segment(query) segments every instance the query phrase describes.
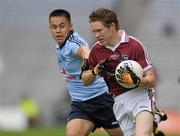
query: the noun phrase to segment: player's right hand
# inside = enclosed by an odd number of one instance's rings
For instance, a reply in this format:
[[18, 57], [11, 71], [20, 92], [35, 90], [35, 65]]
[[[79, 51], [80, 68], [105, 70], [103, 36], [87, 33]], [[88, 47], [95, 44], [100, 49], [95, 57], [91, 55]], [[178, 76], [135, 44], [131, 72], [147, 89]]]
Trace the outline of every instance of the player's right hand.
[[132, 80], [134, 84], [139, 85], [141, 80], [140, 79], [136, 74], [137, 73], [133, 72], [129, 66], [126, 66], [126, 68], [129, 73]]
[[93, 74], [96, 75], [102, 75], [102, 73], [106, 71], [105, 65], [107, 64], [108, 60], [107, 58], [98, 63], [92, 71]]
[[117, 75], [119, 79], [118, 82], [122, 83], [131, 84], [136, 84], [138, 86], [140, 82], [140, 78], [131, 70], [129, 66], [126, 66], [126, 68], [120, 68], [122, 69], [117, 71], [118, 73], [118, 75]]

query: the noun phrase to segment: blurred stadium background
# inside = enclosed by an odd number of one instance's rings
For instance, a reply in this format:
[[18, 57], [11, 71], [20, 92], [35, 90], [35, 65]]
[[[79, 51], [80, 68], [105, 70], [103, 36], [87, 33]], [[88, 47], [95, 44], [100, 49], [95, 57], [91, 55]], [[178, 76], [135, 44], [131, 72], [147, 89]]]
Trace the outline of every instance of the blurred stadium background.
[[33, 109], [29, 109], [25, 111], [38, 113], [38, 126], [49, 128], [60, 126], [65, 123], [65, 117], [69, 110], [70, 103], [70, 99], [67, 92], [65, 84], [58, 70], [58, 66], [56, 60], [55, 48], [56, 44], [53, 40], [48, 29], [48, 16], [51, 11], [58, 8], [64, 8], [70, 11], [72, 15], [72, 20], [76, 31], [85, 37], [91, 46], [94, 42], [94, 39], [89, 27], [88, 20], [88, 15], [94, 8], [101, 7], [108, 7], [114, 9], [118, 15], [122, 29], [126, 30], [129, 34], [133, 35], [142, 41], [148, 50], [155, 68], [156, 68], [159, 79], [159, 83], [157, 87], [157, 103], [160, 108], [167, 112], [169, 118], [167, 121], [160, 124], [161, 129], [168, 133], [180, 133], [180, 48], [180, 0], [93, 0], [68, 0], [64, 1], [60, 0], [33, 0], [29, 1], [15, 0], [0, 0], [0, 136], [6, 136], [5, 131], [14, 130], [23, 130], [27, 128], [27, 123], [24, 119], [18, 107], [22, 108], [21, 102], [27, 98], [35, 102]]

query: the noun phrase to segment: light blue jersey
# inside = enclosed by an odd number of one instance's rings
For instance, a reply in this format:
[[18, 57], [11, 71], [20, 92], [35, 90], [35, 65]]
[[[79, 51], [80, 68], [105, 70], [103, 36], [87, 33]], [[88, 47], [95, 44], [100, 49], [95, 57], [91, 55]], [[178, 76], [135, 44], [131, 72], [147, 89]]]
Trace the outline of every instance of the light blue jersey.
[[76, 53], [79, 47], [82, 46], [88, 46], [88, 45], [85, 40], [81, 37], [79, 35], [77, 32], [73, 32], [67, 39], [64, 44], [60, 48], [57, 44], [56, 51], [58, 58], [58, 63], [60, 67], [60, 70], [64, 77], [67, 83], [67, 87], [69, 91], [70, 96], [72, 101], [84, 101], [93, 98], [102, 94], [105, 92], [107, 92], [108, 89], [105, 82], [102, 77], [97, 77], [97, 78], [91, 85], [85, 86], [82, 81], [79, 77], [81, 72], [81, 69], [82, 59], [77, 56]]

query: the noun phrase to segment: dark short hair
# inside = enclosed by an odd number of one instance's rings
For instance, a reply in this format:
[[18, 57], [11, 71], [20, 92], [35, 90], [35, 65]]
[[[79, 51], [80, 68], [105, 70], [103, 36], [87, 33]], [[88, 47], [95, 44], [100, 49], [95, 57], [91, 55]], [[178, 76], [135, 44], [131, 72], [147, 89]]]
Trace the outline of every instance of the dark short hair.
[[120, 26], [119, 25], [119, 21], [118, 21], [116, 13], [112, 10], [107, 8], [99, 8], [92, 11], [94, 12], [90, 13], [89, 18], [89, 20], [90, 24], [91, 22], [100, 21], [105, 25], [103, 26], [110, 27], [111, 23], [115, 23], [115, 26], [116, 30], [119, 30]]
[[69, 12], [63, 9], [55, 9], [57, 10], [53, 10], [49, 15], [49, 19], [50, 21], [51, 17], [63, 16], [64, 17], [68, 20], [69, 23], [71, 23], [71, 16]]

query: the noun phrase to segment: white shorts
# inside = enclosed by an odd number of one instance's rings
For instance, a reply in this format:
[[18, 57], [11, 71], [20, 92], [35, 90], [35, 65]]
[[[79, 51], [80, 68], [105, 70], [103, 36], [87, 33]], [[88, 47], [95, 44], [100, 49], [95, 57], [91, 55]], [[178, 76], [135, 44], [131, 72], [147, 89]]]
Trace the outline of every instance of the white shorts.
[[138, 87], [138, 88], [132, 90], [115, 97], [115, 99], [114, 97], [115, 102], [113, 107], [114, 113], [123, 131], [125, 136], [130, 136], [134, 134], [135, 130], [135, 121], [136, 115], [142, 111], [146, 111], [153, 112], [153, 107], [152, 96], [151, 92], [144, 88], [142, 88]]

